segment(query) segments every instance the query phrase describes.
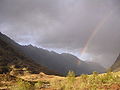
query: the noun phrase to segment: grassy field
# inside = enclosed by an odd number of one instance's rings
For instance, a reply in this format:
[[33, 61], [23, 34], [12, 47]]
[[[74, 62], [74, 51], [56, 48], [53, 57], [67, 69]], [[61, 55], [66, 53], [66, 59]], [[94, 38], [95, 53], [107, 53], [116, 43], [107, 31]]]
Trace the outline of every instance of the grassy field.
[[62, 77], [51, 75], [47, 75], [43, 73], [37, 74], [29, 74], [21, 76], [12, 76], [8, 74], [1, 74], [0, 77], [0, 90], [120, 90], [120, 72], [109, 72], [102, 74], [98, 74], [97, 72], [93, 72], [93, 74], [89, 75], [85, 75], [85, 74], [75, 77], [75, 76], [74, 72], [70, 71], [66, 77]]

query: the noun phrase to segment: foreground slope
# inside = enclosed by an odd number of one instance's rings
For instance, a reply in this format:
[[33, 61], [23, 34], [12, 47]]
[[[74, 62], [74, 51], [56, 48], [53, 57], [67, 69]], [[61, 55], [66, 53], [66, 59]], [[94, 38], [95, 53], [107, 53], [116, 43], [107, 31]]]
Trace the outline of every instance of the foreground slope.
[[36, 90], [36, 88], [40, 88], [37, 90], [44, 90], [42, 89], [51, 90], [120, 90], [120, 72], [109, 72], [101, 74], [99, 74], [96, 72], [92, 73], [94, 74], [88, 75], [84, 75], [86, 74], [76, 77], [75, 78], [75, 74], [73, 72], [69, 72], [67, 76], [65, 77], [60, 77], [52, 75], [51, 77], [51, 75], [39, 74], [35, 74], [18, 77], [21, 78], [27, 81], [31, 81], [31, 80], [35, 82], [40, 81], [42, 85], [40, 85], [37, 87], [36, 86], [35, 84], [35, 89]]
[[43, 73], [37, 74], [31, 74], [20, 76], [10, 76], [9, 74], [5, 75], [6, 74], [1, 75], [0, 73], [0, 89], [5, 90], [120, 90], [120, 72], [109, 72], [101, 74], [99, 74], [96, 72], [90, 75], [84, 75], [86, 74], [76, 77], [75, 76], [74, 72], [69, 72], [67, 76], [65, 77], [56, 76], [52, 75], [47, 75]]

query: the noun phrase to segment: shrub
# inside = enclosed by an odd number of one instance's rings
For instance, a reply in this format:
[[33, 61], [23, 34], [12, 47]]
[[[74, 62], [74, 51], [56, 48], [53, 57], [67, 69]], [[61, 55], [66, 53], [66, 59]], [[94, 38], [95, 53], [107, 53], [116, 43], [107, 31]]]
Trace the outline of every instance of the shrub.
[[34, 90], [34, 85], [33, 85], [29, 82], [28, 81], [18, 80], [15, 86], [11, 88], [13, 89], [11, 90]]
[[10, 69], [9, 68], [8, 66], [0, 66], [0, 74], [4, 74], [8, 73]]
[[44, 84], [42, 81], [38, 81], [35, 85], [35, 88], [42, 88]]
[[69, 71], [67, 77], [68, 82], [73, 83], [75, 80], [75, 73], [73, 71]]
[[65, 90], [65, 86], [66, 84], [65, 80], [59, 80], [56, 78], [54, 79], [50, 82], [50, 83], [52, 87], [53, 88], [57, 90]]
[[74, 88], [75, 78], [75, 73], [73, 71], [69, 71], [67, 77], [65, 88], [67, 90], [72, 90]]
[[98, 76], [98, 72], [94, 71], [93, 74], [93, 76]]
[[80, 77], [81, 82], [87, 83], [88, 75], [84, 74], [83, 73]]
[[2, 79], [2, 81], [7, 81], [16, 80], [16, 77], [12, 76], [8, 73], [9, 74], [3, 74]]

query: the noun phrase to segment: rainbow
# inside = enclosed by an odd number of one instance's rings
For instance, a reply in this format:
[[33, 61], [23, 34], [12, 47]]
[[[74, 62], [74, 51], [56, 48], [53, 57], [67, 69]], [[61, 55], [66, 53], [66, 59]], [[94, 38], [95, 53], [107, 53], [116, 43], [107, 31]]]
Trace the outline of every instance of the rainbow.
[[99, 31], [100, 29], [101, 31], [101, 29], [104, 25], [109, 19], [112, 15], [115, 10], [111, 10], [100, 22], [95, 28], [93, 31], [93, 32], [90, 36], [85, 45], [81, 53], [81, 57], [84, 56], [84, 55], [86, 52], [91, 42], [96, 35]]

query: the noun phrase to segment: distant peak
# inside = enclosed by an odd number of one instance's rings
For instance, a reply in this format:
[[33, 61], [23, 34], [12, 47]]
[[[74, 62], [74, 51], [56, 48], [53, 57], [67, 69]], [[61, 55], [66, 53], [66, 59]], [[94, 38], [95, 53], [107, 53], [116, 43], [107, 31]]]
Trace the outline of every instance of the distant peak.
[[27, 46], [31, 46], [34, 47], [32, 46], [34, 45], [30, 44]]
[[35, 47], [31, 44], [27, 45], [30, 47]]
[[2, 31], [1, 33], [0, 31], [0, 35], [3, 35]]

